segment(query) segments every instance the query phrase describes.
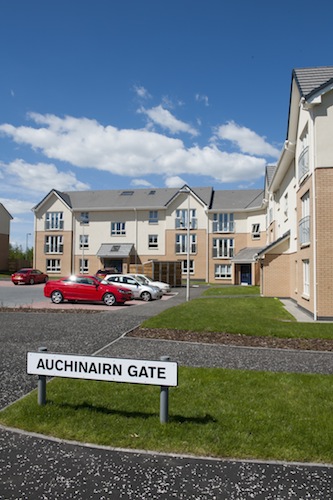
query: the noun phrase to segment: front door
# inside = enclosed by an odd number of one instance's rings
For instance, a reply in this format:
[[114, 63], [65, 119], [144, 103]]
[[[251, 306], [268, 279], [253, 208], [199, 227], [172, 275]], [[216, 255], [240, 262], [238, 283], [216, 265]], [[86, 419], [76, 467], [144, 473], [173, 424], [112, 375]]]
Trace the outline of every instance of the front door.
[[244, 284], [251, 285], [251, 264], [242, 264], [241, 267], [241, 284]]

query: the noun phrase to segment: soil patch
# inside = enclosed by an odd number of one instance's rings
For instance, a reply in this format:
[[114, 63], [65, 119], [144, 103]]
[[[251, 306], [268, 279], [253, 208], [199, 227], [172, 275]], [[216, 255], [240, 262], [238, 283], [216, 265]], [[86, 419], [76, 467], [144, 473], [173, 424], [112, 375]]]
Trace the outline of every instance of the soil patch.
[[327, 339], [307, 339], [285, 338], [263, 337], [238, 334], [232, 334], [221, 332], [200, 332], [181, 330], [139, 328], [133, 330], [126, 335], [129, 337], [135, 337], [153, 339], [159, 339], [200, 343], [221, 344], [226, 345], [252, 347], [291, 349], [325, 351], [333, 351], [333, 340]]

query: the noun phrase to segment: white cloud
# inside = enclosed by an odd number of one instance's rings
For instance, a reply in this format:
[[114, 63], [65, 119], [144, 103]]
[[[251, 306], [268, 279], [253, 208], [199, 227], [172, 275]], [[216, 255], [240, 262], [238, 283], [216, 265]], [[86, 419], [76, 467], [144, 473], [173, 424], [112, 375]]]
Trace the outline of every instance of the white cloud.
[[16, 192], [20, 190], [24, 192], [32, 192], [45, 194], [52, 189], [65, 190], [78, 190], [89, 189], [88, 185], [77, 180], [75, 175], [71, 172], [62, 172], [57, 169], [55, 165], [46, 163], [30, 164], [21, 159], [18, 159], [8, 164], [1, 163], [0, 168], [6, 175], [6, 186], [0, 187], [0, 192], [3, 188], [5, 192], [12, 191]]
[[221, 139], [230, 141], [236, 145], [241, 151], [241, 152], [256, 155], [267, 156], [275, 158], [278, 158], [280, 151], [268, 143], [265, 137], [260, 136], [248, 128], [239, 125], [232, 121], [231, 121], [226, 124], [219, 126], [216, 132], [216, 136]]
[[186, 183], [187, 182], [180, 177], [178, 176], [170, 176], [172, 177], [167, 177], [165, 180], [165, 186], [169, 188], [176, 188], [184, 186]]
[[[20, 199], [2, 198], [1, 196], [0, 201], [5, 207], [8, 212], [14, 217], [14, 215], [25, 215], [31, 211], [33, 205], [31, 201], [24, 201]], [[19, 220], [16, 216], [13, 221], [14, 222], [18, 222]]]
[[137, 187], [141, 186], [146, 187], [153, 187], [151, 183], [148, 181], [144, 179], [132, 179], [131, 184], [133, 186]]
[[[0, 134], [7, 136], [17, 143], [28, 145], [54, 161], [59, 160], [81, 168], [93, 168], [114, 174], [137, 178], [139, 172], [141, 177], [153, 174], [170, 177], [188, 174], [210, 176], [220, 182], [250, 182], [263, 176], [266, 162], [264, 158], [252, 156], [254, 149], [258, 155], [260, 147], [264, 142], [265, 148], [261, 147], [262, 154], [266, 151], [277, 151], [256, 134], [247, 128], [257, 147], [244, 147], [245, 141], [240, 133], [232, 139], [245, 151], [251, 149], [251, 154], [223, 151], [213, 143], [204, 147], [194, 146], [187, 148], [182, 140], [174, 138], [148, 130], [118, 129], [110, 125], [105, 127], [94, 120], [68, 116], [63, 118], [52, 115], [42, 115], [34, 113], [28, 116], [35, 122], [35, 126], [21, 126], [15, 127], [9, 124], [0, 125]], [[52, 165], [42, 163], [36, 166], [27, 165], [31, 170], [34, 179], [39, 181], [45, 190], [51, 184], [58, 189], [84, 189], [85, 185], [77, 180], [73, 172], [63, 173]], [[21, 160], [12, 163], [10, 169], [17, 177], [19, 182], [28, 186], [34, 184], [28, 178]], [[220, 134], [226, 136], [232, 129], [243, 131], [245, 129], [234, 124], [227, 129], [221, 129]]]
[[147, 99], [151, 98], [151, 96], [147, 90], [142, 86], [134, 85], [133, 87], [134, 91], [137, 95], [139, 97], [143, 99]]
[[196, 94], [195, 96], [195, 100], [198, 102], [203, 102], [206, 107], [210, 106], [209, 105], [209, 101], [208, 96], [204, 95]]
[[166, 109], [160, 105], [150, 109], [140, 108], [139, 112], [146, 114], [153, 123], [158, 125], [167, 130], [173, 134], [183, 133], [187, 133], [193, 136], [197, 136], [200, 134], [197, 130], [186, 123], [176, 118]]

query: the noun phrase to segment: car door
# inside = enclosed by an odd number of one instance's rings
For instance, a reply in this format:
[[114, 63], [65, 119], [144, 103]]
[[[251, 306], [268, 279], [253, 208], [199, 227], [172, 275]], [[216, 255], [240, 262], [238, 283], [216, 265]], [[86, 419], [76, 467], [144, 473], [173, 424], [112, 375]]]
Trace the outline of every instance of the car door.
[[77, 287], [76, 292], [77, 296], [77, 300], [92, 301], [96, 301], [101, 300], [100, 295], [97, 284], [92, 278], [86, 277], [79, 277], [77, 280]]
[[140, 288], [138, 283], [134, 278], [127, 276], [120, 276], [119, 279], [119, 283], [123, 284], [123, 285], [131, 290], [134, 298], [139, 298], [140, 296]]

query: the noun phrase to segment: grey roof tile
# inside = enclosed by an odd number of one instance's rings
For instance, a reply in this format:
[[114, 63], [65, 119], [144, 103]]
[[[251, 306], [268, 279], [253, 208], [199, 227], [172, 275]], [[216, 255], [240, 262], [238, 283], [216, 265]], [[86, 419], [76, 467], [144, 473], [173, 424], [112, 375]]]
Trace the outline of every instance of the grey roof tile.
[[318, 91], [323, 88], [333, 80], [333, 66], [326, 66], [322, 67], [318, 67], [300, 68], [293, 70], [293, 76], [297, 83], [300, 90], [301, 96], [308, 98], [312, 94]]
[[264, 191], [260, 189], [255, 189], [251, 190], [222, 190], [214, 192], [213, 202], [210, 210], [243, 210], [252, 208], [261, 208], [264, 195]]

